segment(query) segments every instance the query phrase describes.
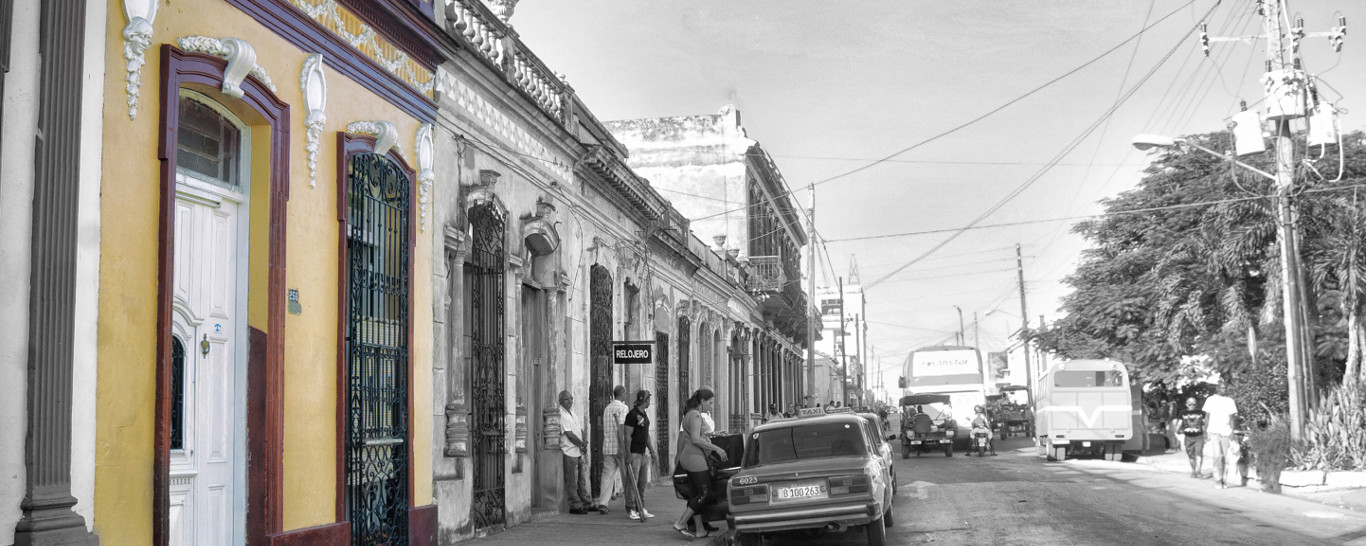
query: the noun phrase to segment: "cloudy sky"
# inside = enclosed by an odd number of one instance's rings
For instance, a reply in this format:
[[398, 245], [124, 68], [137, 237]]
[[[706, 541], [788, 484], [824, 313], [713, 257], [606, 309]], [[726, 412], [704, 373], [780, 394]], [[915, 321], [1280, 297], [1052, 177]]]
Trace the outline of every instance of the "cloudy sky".
[[[1242, 99], [1253, 105], [1264, 96], [1258, 80], [1266, 57], [1265, 42], [1215, 42], [1208, 58], [1202, 55], [1195, 27], [1204, 19], [1212, 37], [1261, 34], [1253, 0], [916, 0], [845, 2], [804, 0], [525, 0], [510, 20], [523, 39], [550, 68], [563, 74], [600, 120], [716, 113], [726, 103], [737, 106], [749, 135], [773, 155], [801, 206], [808, 205], [806, 186], [816, 182], [816, 227], [825, 242], [818, 284], [849, 276], [851, 259], [868, 289], [870, 336], [892, 385], [906, 353], [918, 347], [953, 341], [960, 324], [955, 305], [963, 309], [969, 345], [976, 336], [983, 351], [1002, 350], [1021, 323], [1014, 245], [1022, 245], [1030, 321], [1055, 318], [1066, 277], [1086, 243], [1068, 231], [1077, 218], [1102, 212], [1098, 201], [1133, 187], [1147, 158], [1127, 143], [1136, 132], [1176, 135], [1222, 130]], [[1342, 53], [1334, 53], [1325, 38], [1306, 38], [1301, 48], [1306, 70], [1319, 77], [1324, 94], [1342, 110], [1345, 129], [1366, 129], [1366, 33], [1350, 29]], [[1343, 14], [1350, 24], [1366, 25], [1366, 1], [1297, 0], [1289, 3], [1309, 32], [1329, 30]]]

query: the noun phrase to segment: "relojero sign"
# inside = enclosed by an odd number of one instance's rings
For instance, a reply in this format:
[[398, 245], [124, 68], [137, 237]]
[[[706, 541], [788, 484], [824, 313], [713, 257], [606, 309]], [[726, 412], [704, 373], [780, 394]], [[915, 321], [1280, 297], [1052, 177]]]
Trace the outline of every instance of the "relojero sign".
[[649, 364], [653, 363], [653, 353], [654, 346], [652, 342], [644, 341], [612, 341], [612, 348], [613, 364]]

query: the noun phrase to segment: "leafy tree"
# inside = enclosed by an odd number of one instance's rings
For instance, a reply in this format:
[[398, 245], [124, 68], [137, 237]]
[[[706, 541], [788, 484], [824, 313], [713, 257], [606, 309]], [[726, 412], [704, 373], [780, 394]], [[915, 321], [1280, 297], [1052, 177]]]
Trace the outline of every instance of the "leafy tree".
[[[1032, 332], [1041, 347], [1067, 358], [1115, 358], [1127, 361], [1148, 382], [1175, 379], [1181, 355], [1210, 354], [1218, 370], [1228, 375], [1245, 369], [1284, 376], [1284, 354], [1281, 316], [1279, 247], [1273, 182], [1207, 154], [1170, 150], [1159, 153], [1136, 188], [1104, 201], [1106, 216], [1081, 222], [1073, 230], [1092, 241], [1076, 271], [1064, 280], [1073, 290], [1063, 301], [1064, 316], [1050, 327]], [[1361, 170], [1366, 169], [1366, 147], [1360, 132], [1345, 137], [1343, 177], [1333, 182], [1339, 163], [1332, 155], [1302, 163], [1301, 186], [1309, 189], [1296, 196], [1301, 221], [1302, 255], [1310, 286], [1311, 325], [1314, 329], [1320, 375], [1332, 378], [1345, 367], [1349, 377], [1358, 377], [1364, 339], [1362, 313], [1366, 303], [1366, 190], [1359, 197], [1349, 188], [1364, 182]], [[1191, 136], [1187, 139], [1216, 150], [1230, 147], [1226, 133]], [[1267, 156], [1244, 160], [1268, 171]]]

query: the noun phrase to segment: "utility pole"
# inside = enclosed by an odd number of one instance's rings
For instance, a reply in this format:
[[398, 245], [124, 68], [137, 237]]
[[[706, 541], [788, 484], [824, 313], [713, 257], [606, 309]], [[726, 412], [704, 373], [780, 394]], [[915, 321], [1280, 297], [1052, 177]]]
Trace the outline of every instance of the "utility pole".
[[1017, 271], [1019, 287], [1022, 325], [1020, 330], [1024, 357], [1026, 384], [1030, 392], [1031, 404], [1034, 390], [1034, 379], [1035, 375], [1032, 370], [1029, 352], [1030, 351], [1028, 335], [1028, 316], [1026, 298], [1026, 292], [1023, 271], [1021, 246], [1018, 242], [1016, 246], [1017, 262]]
[[[1297, 211], [1293, 200], [1296, 194], [1294, 175], [1295, 147], [1291, 129], [1291, 120], [1305, 116], [1308, 111], [1305, 77], [1298, 58], [1299, 41], [1308, 36], [1327, 37], [1335, 50], [1339, 51], [1346, 31], [1345, 17], [1338, 16], [1338, 25], [1329, 32], [1305, 33], [1303, 21], [1298, 19], [1287, 33], [1281, 24], [1285, 18], [1285, 0], [1261, 0], [1256, 7], [1263, 17], [1267, 56], [1265, 80], [1267, 117], [1275, 145], [1275, 179], [1277, 203], [1277, 234], [1280, 242], [1282, 274], [1281, 279], [1283, 319], [1286, 336], [1287, 370], [1290, 433], [1293, 440], [1301, 440], [1305, 418], [1315, 392], [1313, 384], [1314, 375], [1313, 340], [1308, 321], [1310, 315], [1301, 262]], [[1201, 42], [1207, 57], [1211, 41], [1247, 41], [1247, 37], [1208, 37], [1202, 24]]]
[[952, 306], [957, 310], [959, 321], [959, 327], [956, 339], [956, 343], [959, 347], [965, 345], [965, 340], [962, 308], [957, 305]]
[[980, 328], [978, 314], [975, 310], [973, 323], [974, 325], [974, 347], [980, 351]]
[[[816, 233], [814, 223], [815, 203], [814, 182], [808, 186], [808, 194], [810, 206], [807, 217], [808, 221], [808, 262], [807, 266], [808, 286], [808, 297], [814, 300], [812, 309], [817, 310], [822, 309], [816, 292], [815, 276], [816, 248]], [[816, 322], [819, 314], [809, 318], [807, 325], [806, 383], [806, 401], [808, 405], [815, 406], [815, 356]], [[823, 310], [819, 311], [807, 310], [810, 312], [823, 314]]]
[[842, 366], [841, 379], [842, 394], [841, 398], [843, 405], [848, 406], [848, 362], [846, 344], [846, 331], [843, 282], [843, 276], [837, 278], [839, 294], [840, 315], [839, 336], [839, 348]]

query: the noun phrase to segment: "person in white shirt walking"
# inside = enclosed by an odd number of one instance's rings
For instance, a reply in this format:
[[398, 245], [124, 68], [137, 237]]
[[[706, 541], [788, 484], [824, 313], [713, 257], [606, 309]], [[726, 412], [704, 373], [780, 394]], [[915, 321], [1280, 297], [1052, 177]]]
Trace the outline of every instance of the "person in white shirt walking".
[[1236, 402], [1231, 398], [1218, 394], [1219, 386], [1217, 382], [1212, 382], [1213, 394], [1206, 399], [1201, 409], [1205, 413], [1206, 441], [1212, 451], [1212, 461], [1217, 482], [1216, 488], [1222, 489], [1227, 487], [1225, 479], [1227, 461], [1230, 451], [1230, 441], [1233, 430], [1234, 417], [1237, 413]]
[[603, 462], [599, 477], [600, 490], [597, 500], [597, 509], [602, 515], [609, 512], [607, 505], [615, 496], [623, 492], [621, 477], [624, 468], [621, 444], [622, 426], [629, 410], [624, 401], [627, 392], [624, 386], [618, 385], [613, 390], [613, 400], [604, 408], [600, 425], [603, 432], [603, 442], [602, 446]]
[[588, 508], [592, 506], [592, 501], [588, 492], [586, 470], [583, 463], [586, 444], [582, 439], [583, 429], [580, 419], [572, 409], [574, 399], [571, 393], [567, 390], [559, 392], [561, 437], [560, 442], [562, 453], [564, 487], [570, 514], [586, 514]]

